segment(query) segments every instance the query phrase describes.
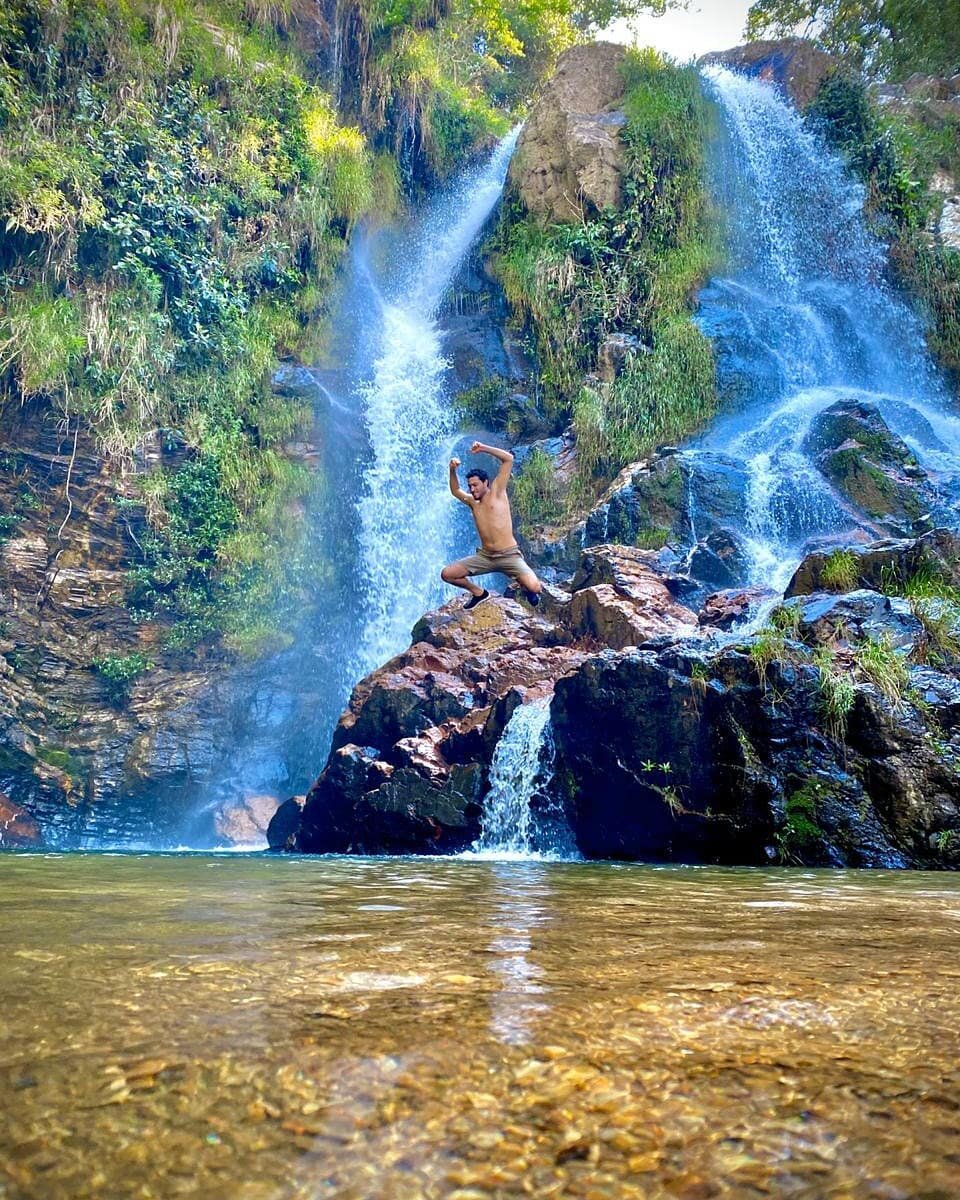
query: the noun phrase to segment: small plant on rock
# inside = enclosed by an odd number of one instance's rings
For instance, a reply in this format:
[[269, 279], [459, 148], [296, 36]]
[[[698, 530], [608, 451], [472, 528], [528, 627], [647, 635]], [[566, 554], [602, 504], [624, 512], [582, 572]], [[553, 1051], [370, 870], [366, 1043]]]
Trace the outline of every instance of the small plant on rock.
[[826, 558], [820, 573], [820, 581], [824, 588], [834, 592], [844, 593], [852, 590], [856, 587], [859, 577], [859, 564], [857, 556], [851, 550], [835, 550]]
[[835, 657], [828, 649], [824, 648], [815, 653], [814, 662], [819, 674], [819, 686], [821, 707], [828, 733], [837, 741], [842, 741], [845, 736], [848, 716], [855, 700], [855, 687], [849, 671], [839, 669]]

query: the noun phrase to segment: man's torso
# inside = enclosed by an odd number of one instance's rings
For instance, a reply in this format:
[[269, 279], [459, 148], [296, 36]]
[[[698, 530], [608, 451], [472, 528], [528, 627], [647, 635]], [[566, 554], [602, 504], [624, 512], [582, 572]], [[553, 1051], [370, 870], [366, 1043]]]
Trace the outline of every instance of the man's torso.
[[490, 491], [479, 501], [473, 503], [471, 507], [483, 550], [495, 552], [511, 548], [516, 545], [512, 527], [512, 519], [509, 500], [505, 493], [500, 494]]

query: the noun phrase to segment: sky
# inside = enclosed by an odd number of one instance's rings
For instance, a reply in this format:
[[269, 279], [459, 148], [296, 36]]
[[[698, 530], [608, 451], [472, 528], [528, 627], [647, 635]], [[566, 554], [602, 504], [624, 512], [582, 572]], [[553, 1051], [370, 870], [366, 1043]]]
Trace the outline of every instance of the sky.
[[682, 62], [712, 50], [724, 50], [743, 43], [746, 16], [751, 0], [689, 0], [686, 8], [668, 12], [659, 17], [644, 15], [627, 22], [616, 22], [601, 34], [604, 39], [637, 44], [641, 46], [650, 45]]

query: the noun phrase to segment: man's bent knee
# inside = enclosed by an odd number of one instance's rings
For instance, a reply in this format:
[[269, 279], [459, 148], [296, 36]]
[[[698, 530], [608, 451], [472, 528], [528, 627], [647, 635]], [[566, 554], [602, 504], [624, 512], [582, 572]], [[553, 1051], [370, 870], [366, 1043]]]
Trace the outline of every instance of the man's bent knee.
[[441, 578], [444, 582], [451, 583], [462, 580], [466, 577], [466, 573], [459, 564], [453, 563], [443, 568], [441, 572]]

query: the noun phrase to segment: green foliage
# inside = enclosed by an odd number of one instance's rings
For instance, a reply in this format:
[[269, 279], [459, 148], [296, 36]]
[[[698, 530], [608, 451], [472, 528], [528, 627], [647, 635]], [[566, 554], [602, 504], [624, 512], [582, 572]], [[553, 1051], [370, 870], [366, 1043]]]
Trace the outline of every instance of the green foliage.
[[835, 740], [842, 741], [845, 736], [848, 716], [855, 699], [855, 685], [849, 669], [840, 667], [829, 649], [824, 647], [817, 651], [814, 656], [814, 664], [818, 671], [821, 708], [827, 730]]
[[825, 80], [808, 112], [818, 128], [843, 155], [867, 187], [867, 207], [880, 234], [891, 244], [891, 260], [898, 276], [918, 302], [928, 322], [927, 340], [933, 354], [954, 377], [960, 380], [960, 307], [956, 304], [960, 284], [960, 254], [931, 243], [925, 228], [943, 200], [930, 191], [934, 172], [945, 171], [955, 177], [960, 176], [960, 116], [918, 108], [913, 115], [880, 112], [872, 105], [861, 79], [841, 71]]
[[830, 553], [824, 563], [820, 573], [820, 582], [826, 590], [842, 593], [849, 592], [855, 588], [859, 578], [859, 561], [857, 555], [848, 550], [837, 549]]
[[509, 386], [506, 380], [500, 376], [493, 375], [484, 379], [474, 387], [458, 393], [454, 398], [453, 404], [465, 415], [491, 427], [497, 424], [501, 408], [509, 392]]
[[806, 862], [817, 852], [823, 841], [823, 833], [818, 822], [818, 804], [826, 793], [825, 784], [812, 777], [789, 794], [785, 802], [785, 821], [775, 838], [780, 862], [798, 864]]
[[114, 705], [121, 706], [128, 698], [132, 685], [138, 677], [153, 668], [154, 663], [141, 653], [137, 652], [126, 655], [110, 655], [94, 658], [90, 665], [103, 681], [108, 697]]
[[550, 524], [556, 522], [563, 514], [563, 504], [552, 458], [539, 448], [534, 448], [513, 478], [512, 496], [517, 512], [525, 521], [535, 524]]
[[851, 0], [755, 0], [748, 11], [747, 34], [750, 39], [791, 36], [797, 32], [813, 37], [827, 51], [841, 56], [851, 63], [884, 77], [903, 78], [915, 72], [951, 75], [960, 70], [960, 0]]
[[902, 658], [893, 647], [889, 634], [884, 633], [878, 638], [869, 637], [855, 650], [855, 662], [860, 669], [892, 704], [898, 706], [909, 684], [908, 670]]
[[[573, 508], [588, 501], [600, 481], [661, 443], [677, 440], [701, 426], [715, 411], [715, 371], [710, 345], [690, 318], [694, 289], [709, 272], [715, 253], [706, 217], [702, 170], [708, 115], [695, 70], [669, 64], [654, 53], [632, 51], [624, 64], [626, 125], [621, 136], [626, 153], [623, 208], [584, 217], [582, 223], [544, 227], [530, 216], [505, 222], [500, 234], [498, 270], [511, 306], [535, 328], [547, 410], [560, 421], [572, 417], [577, 437], [578, 475], [567, 501]], [[615, 382], [581, 384], [584, 375], [594, 369], [597, 352], [606, 335], [626, 331], [638, 336], [646, 350], [632, 357]]]
[[[175, 472], [164, 466], [138, 483], [149, 525], [134, 574], [132, 602], [142, 615], [164, 616], [182, 642], [226, 631], [239, 645], [264, 637], [268, 594], [295, 592], [288, 565], [298, 557], [295, 503], [312, 484], [277, 451], [309, 418], [302, 405], [271, 393], [268, 379], [279, 355], [308, 347], [347, 232], [364, 211], [396, 202], [396, 171], [370, 154], [360, 131], [339, 124], [329, 97], [307, 81], [307, 66], [288, 51], [293, 1], [211, 0], [202, 3], [88, 0], [12, 0], [0, 18], [0, 119], [6, 123], [0, 154], [0, 219], [7, 234], [0, 248], [0, 405], [42, 393], [65, 418], [90, 430], [121, 473], [131, 472], [139, 446], [158, 429], [172, 431], [192, 460]], [[281, 531], [293, 538], [285, 559], [275, 547]]]

